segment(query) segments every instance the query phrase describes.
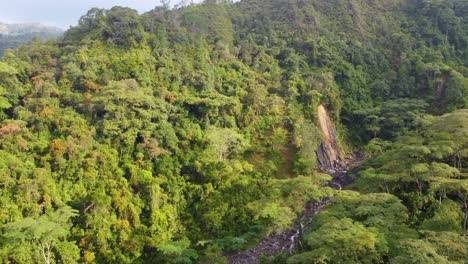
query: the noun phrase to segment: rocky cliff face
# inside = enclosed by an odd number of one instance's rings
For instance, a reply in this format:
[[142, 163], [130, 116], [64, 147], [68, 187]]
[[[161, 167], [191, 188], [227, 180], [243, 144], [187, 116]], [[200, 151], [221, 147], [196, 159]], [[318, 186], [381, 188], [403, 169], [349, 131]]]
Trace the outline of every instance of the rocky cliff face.
[[319, 125], [322, 136], [322, 142], [319, 146], [317, 150], [317, 157], [319, 164], [321, 168], [332, 168], [341, 167], [343, 164], [343, 160], [341, 156], [339, 147], [336, 140], [336, 135], [334, 127], [324, 106], [320, 105], [318, 108], [318, 115]]

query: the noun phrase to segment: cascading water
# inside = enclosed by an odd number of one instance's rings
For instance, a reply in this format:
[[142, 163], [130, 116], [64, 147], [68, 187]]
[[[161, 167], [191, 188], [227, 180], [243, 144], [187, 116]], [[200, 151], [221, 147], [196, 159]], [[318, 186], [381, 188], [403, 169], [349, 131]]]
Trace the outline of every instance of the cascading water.
[[316, 152], [318, 162], [321, 168], [325, 170], [332, 169], [336, 169], [343, 166], [343, 161], [341, 156], [341, 152], [337, 143], [335, 129], [325, 108], [323, 105], [319, 105], [317, 113], [319, 125], [322, 137], [322, 142], [319, 146]]
[[[306, 228], [311, 224], [313, 217], [320, 211], [322, 207], [331, 202], [331, 198], [325, 197], [317, 201], [310, 201], [305, 204], [305, 210], [296, 220], [290, 229], [278, 234], [274, 234], [263, 240], [254, 248], [228, 256], [228, 263], [233, 264], [248, 264], [257, 263], [263, 254], [269, 257], [276, 255], [282, 252], [293, 254]], [[347, 172], [350, 163], [354, 163], [356, 157], [349, 159], [343, 159], [337, 143], [335, 129], [324, 106], [321, 104], [318, 108], [318, 123], [322, 137], [322, 142], [316, 151], [318, 163], [321, 169], [332, 177], [328, 184], [332, 188], [341, 190], [342, 186], [352, 182]]]

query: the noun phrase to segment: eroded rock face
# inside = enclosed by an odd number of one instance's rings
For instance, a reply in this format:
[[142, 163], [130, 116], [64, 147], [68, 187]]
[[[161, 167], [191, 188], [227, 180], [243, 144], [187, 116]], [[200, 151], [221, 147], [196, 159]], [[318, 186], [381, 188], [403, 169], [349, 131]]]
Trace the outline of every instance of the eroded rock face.
[[[291, 255], [294, 251], [306, 229], [309, 228], [315, 215], [326, 205], [332, 201], [330, 197], [324, 197], [316, 201], [309, 201], [305, 204], [303, 212], [295, 221], [291, 228], [277, 234], [275, 233], [267, 237], [258, 243], [256, 247], [243, 251], [235, 253], [226, 254], [229, 264], [250, 264], [259, 263], [260, 259], [262, 255], [271, 258], [280, 253], [283, 253]], [[362, 156], [353, 155], [343, 158], [337, 143], [335, 130], [326, 110], [322, 104], [318, 108], [319, 125], [322, 136], [322, 141], [317, 150], [317, 157], [320, 168], [327, 173], [333, 178], [329, 182], [328, 186], [335, 189], [341, 190], [343, 186], [352, 182], [352, 178], [348, 174], [347, 168], [362, 160]]]
[[319, 164], [321, 168], [333, 168], [342, 167], [343, 160], [340, 153], [340, 150], [337, 143], [335, 130], [326, 110], [323, 105], [319, 105], [318, 110], [318, 115], [319, 125], [322, 136], [322, 142], [319, 146], [317, 150], [317, 157]]

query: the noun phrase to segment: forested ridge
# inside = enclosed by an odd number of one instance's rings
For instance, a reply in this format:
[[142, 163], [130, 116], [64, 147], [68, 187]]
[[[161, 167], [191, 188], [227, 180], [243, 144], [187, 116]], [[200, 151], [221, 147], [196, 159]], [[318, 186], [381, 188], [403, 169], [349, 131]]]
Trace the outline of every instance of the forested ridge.
[[[167, 4], [141, 15], [131, 8], [92, 9], [58, 39], [51, 41], [33, 40], [29, 45], [6, 51], [0, 63], [0, 263], [227, 263], [229, 254], [251, 248], [267, 236], [287, 230], [301, 214], [306, 204], [327, 197], [331, 200], [312, 220], [291, 256], [287, 251], [275, 257], [260, 257], [262, 263], [467, 263], [468, 255], [468, 0], [245, 0], [238, 2], [212, 1], [170, 9]], [[355, 182], [341, 190], [328, 187], [330, 178], [317, 161], [317, 152], [323, 139], [318, 118], [319, 105], [327, 111], [334, 126], [337, 146], [343, 159], [361, 151], [367, 158], [350, 171]]]

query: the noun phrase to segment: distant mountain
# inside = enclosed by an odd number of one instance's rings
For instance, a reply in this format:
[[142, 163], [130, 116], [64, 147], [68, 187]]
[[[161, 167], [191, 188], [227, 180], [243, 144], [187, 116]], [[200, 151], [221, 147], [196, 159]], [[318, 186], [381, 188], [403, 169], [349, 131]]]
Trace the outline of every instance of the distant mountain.
[[49, 36], [60, 36], [63, 32], [61, 28], [46, 25], [39, 23], [35, 23], [13, 24], [6, 24], [0, 22], [0, 34], [13, 36], [17, 36], [27, 34], [43, 34]]
[[34, 35], [38, 35], [45, 39], [54, 38], [59, 36], [63, 34], [63, 32], [60, 28], [49, 26], [39, 23], [10, 24], [0, 23], [0, 58], [2, 57], [5, 49], [10, 48], [15, 48], [30, 41]]

